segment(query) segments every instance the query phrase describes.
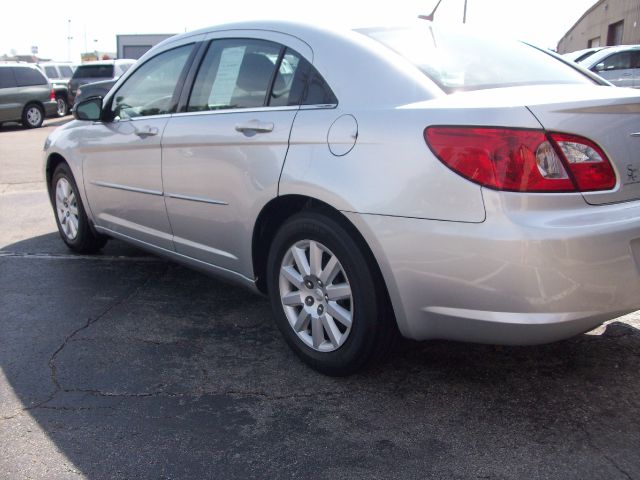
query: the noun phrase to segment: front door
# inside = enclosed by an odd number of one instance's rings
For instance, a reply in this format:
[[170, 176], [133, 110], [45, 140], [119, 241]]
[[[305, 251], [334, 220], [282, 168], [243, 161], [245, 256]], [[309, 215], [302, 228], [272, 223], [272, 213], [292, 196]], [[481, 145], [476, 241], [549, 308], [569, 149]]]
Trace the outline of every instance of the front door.
[[109, 96], [104, 107], [106, 120], [85, 126], [77, 133], [83, 137], [81, 153], [83, 160], [84, 183], [89, 205], [97, 226], [166, 249], [173, 249], [172, 234], [165, 207], [161, 170], [161, 138], [170, 116], [175, 109], [180, 92], [179, 80], [188, 63], [194, 44], [188, 44], [160, 53], [137, 68], [113, 94]]

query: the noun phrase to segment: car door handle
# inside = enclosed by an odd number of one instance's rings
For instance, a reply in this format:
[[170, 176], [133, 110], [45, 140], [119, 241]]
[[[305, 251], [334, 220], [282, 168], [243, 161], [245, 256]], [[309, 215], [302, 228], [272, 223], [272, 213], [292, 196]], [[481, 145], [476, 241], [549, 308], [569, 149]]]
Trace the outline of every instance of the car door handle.
[[274, 128], [274, 124], [271, 122], [261, 122], [258, 120], [252, 120], [248, 122], [236, 124], [235, 130], [242, 133], [265, 133], [272, 132]]
[[137, 128], [134, 133], [141, 138], [146, 138], [148, 137], [157, 135], [159, 132], [158, 128], [154, 127], [148, 127], [138, 130]]
[[621, 75], [626, 77], [628, 76], [632, 76], [632, 73], [624, 73]]

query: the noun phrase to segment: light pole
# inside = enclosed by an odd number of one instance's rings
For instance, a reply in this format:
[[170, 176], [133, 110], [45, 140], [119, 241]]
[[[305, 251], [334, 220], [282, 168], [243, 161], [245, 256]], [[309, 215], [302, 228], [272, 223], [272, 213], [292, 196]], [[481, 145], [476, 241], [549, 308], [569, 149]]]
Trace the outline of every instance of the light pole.
[[68, 61], [71, 61], [71, 41], [73, 38], [71, 35], [71, 21], [72, 20], [68, 19], [68, 34], [67, 38], [68, 46]]
[[463, 24], [466, 23], [467, 5], [467, 0], [465, 0], [464, 3], [463, 20]]

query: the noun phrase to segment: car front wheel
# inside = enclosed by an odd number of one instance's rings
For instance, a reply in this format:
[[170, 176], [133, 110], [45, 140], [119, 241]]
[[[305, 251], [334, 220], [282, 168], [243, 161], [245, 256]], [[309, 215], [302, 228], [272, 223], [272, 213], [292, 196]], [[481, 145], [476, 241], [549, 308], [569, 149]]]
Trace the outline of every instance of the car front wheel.
[[54, 208], [56, 221], [60, 235], [69, 248], [79, 253], [95, 253], [106, 244], [106, 237], [95, 233], [91, 228], [73, 176], [67, 164], [62, 163], [55, 168], [50, 189], [52, 203]]
[[351, 374], [387, 353], [395, 332], [394, 320], [388, 309], [384, 287], [377, 277], [371, 261], [363, 251], [361, 246], [341, 223], [326, 215], [317, 213], [302, 213], [291, 218], [280, 228], [272, 243], [268, 263], [268, 290], [276, 322], [285, 339], [299, 357], [316, 370], [329, 375], [339, 376]]

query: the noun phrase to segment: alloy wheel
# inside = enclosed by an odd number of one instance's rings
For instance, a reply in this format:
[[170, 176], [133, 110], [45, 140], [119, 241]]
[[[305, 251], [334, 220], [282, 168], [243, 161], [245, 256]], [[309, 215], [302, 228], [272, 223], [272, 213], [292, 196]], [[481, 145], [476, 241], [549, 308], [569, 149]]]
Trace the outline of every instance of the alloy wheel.
[[77, 198], [72, 186], [66, 178], [62, 177], [58, 179], [56, 186], [55, 198], [57, 217], [63, 233], [68, 240], [72, 241], [76, 238], [78, 234], [79, 218]]
[[28, 123], [32, 126], [36, 126], [40, 124], [42, 120], [42, 114], [39, 108], [34, 106], [30, 106], [26, 113], [26, 118]]
[[333, 352], [343, 345], [351, 333], [354, 311], [351, 287], [345, 271], [338, 258], [322, 243], [312, 240], [302, 240], [297, 242], [286, 251], [281, 264], [279, 276], [279, 287], [281, 303], [289, 323], [298, 337], [309, 347], [320, 352]]

